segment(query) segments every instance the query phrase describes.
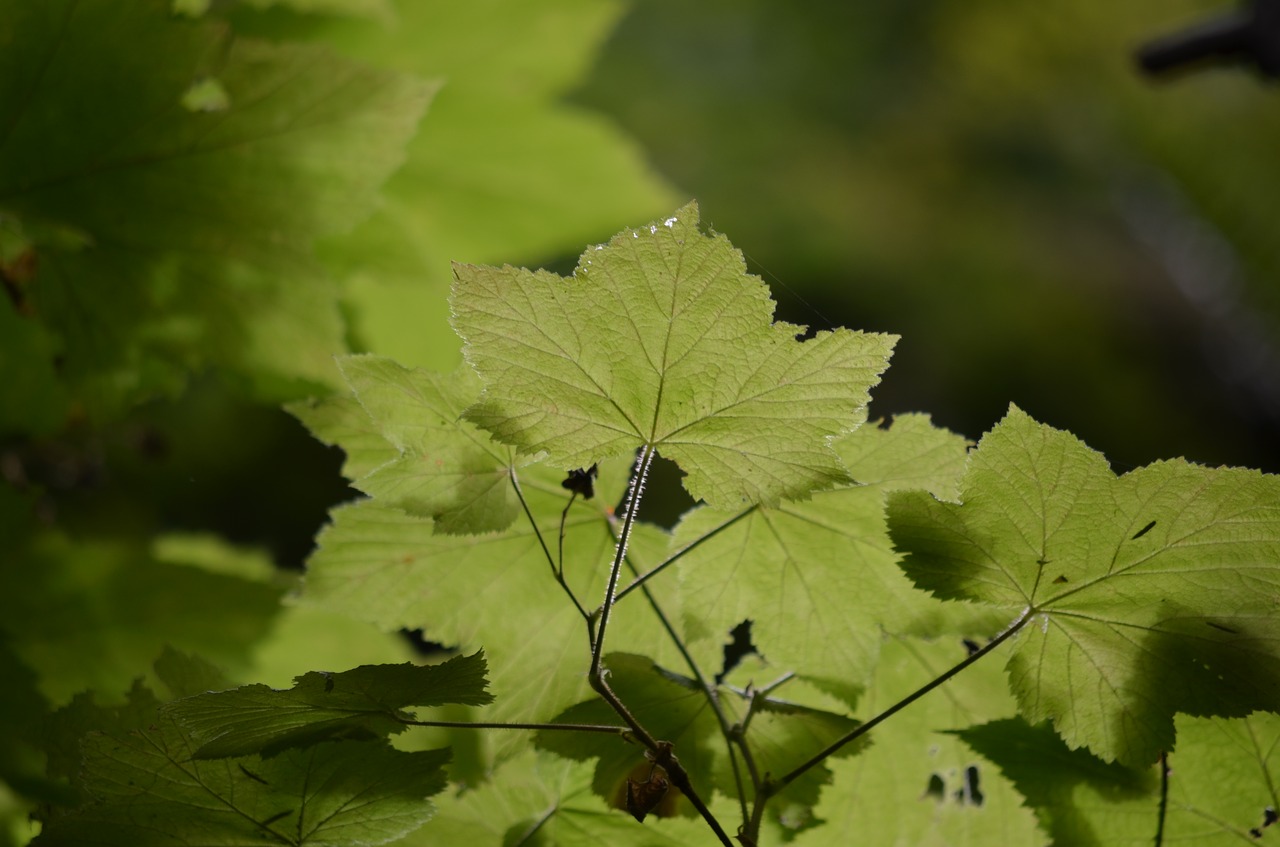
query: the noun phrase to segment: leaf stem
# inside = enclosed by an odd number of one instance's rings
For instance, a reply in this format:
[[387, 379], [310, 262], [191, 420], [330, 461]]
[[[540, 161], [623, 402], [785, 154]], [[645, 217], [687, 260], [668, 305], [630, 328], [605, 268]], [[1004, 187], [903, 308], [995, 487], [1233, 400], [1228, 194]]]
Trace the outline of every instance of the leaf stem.
[[564, 550], [565, 526], [568, 514], [578, 495], [575, 490], [572, 494], [561, 514], [559, 525], [557, 560], [555, 570], [558, 578], [563, 582], [564, 562]]
[[[552, 556], [533, 515], [525, 499], [514, 467], [509, 467], [508, 472], [514, 490], [531, 527], [544, 553], [554, 577], [580, 614], [587, 623], [590, 632], [592, 618], [582, 605], [564, 579], [562, 565], [558, 568], [555, 560]], [[561, 539], [563, 542], [563, 515], [561, 525]], [[566, 505], [566, 514], [569, 509]], [[569, 504], [572, 505], [572, 497]]]
[[469, 729], [507, 729], [540, 731], [549, 730], [619, 734], [624, 734], [628, 727], [613, 725], [553, 723], [515, 723], [493, 722], [443, 721], [425, 721], [404, 719], [399, 722], [409, 726], [435, 727]]
[[1157, 825], [1154, 841], [1155, 847], [1162, 847], [1167, 811], [1170, 768], [1168, 762], [1168, 755], [1165, 751], [1160, 753], [1159, 764], [1161, 774], [1160, 795]]
[[908, 695], [826, 747], [799, 766], [777, 780], [768, 780], [760, 793], [761, 797], [768, 797], [777, 793], [808, 770], [817, 765], [842, 747], [866, 734], [886, 719], [946, 682], [965, 669], [991, 652], [1023, 628], [1035, 612], [1034, 607], [1029, 607], [1007, 627], [987, 644], [933, 680]]
[[619, 592], [615, 598], [614, 603], [621, 601], [626, 595], [640, 587], [656, 575], [699, 546], [713, 537], [754, 512], [758, 509], [758, 505], [753, 505], [738, 514], [674, 553], [665, 560], [642, 575], [636, 576], [634, 580]]

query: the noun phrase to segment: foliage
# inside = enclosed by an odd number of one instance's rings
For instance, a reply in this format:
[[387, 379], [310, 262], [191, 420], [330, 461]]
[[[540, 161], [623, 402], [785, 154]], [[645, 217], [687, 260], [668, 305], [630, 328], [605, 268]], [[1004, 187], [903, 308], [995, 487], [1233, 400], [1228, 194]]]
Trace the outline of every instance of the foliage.
[[[545, 57], [528, 30], [570, 20], [598, 38], [616, 8], [583, 0], [430, 13], [373, 2], [138, 3], [122, 14], [104, 0], [21, 3], [0, 21], [6, 123], [0, 126], [0, 270], [7, 295], [0, 353], [23, 377], [6, 383], [0, 523], [8, 562], [0, 574], [0, 772], [11, 808], [39, 825], [0, 834], [0, 844], [554, 844], [845, 844], [851, 831], [876, 844], [1208, 844], [1277, 838], [1274, 753], [1280, 709], [1280, 479], [1257, 472], [1164, 461], [1116, 475], [1100, 454], [1015, 407], [974, 446], [917, 413], [869, 423], [867, 404], [887, 365], [896, 336], [775, 321], [772, 295], [725, 236], [704, 230], [696, 203], [587, 247], [572, 273], [455, 263], [448, 313], [462, 343], [404, 338], [396, 326], [439, 292], [439, 249], [475, 262], [554, 249], [568, 233], [588, 241], [586, 208], [497, 168], [470, 109], [510, 112], [501, 140], [577, 137], [592, 154], [555, 160], [585, 181], [617, 170], [613, 208], [630, 212], [668, 198], [613, 135], [554, 100], [582, 69], [582, 55]], [[37, 465], [84, 471], [66, 457], [76, 429], [101, 434], [153, 413], [145, 402], [197, 393], [206, 368], [246, 403], [282, 401], [320, 440], [345, 454], [342, 472], [361, 498], [334, 506], [301, 578], [218, 535], [153, 531], [142, 512], [58, 490]], [[467, 68], [450, 26], [479, 43], [510, 41], [533, 55], [527, 98], [511, 87], [528, 67], [506, 52], [461, 84], [436, 146], [413, 132], [437, 85], [420, 77], [434, 67]], [[671, 527], [656, 520], [649, 472], [675, 464], [691, 505]], [[411, 629], [453, 655], [410, 661], [394, 632]], [[413, 37], [438, 20], [432, 66]], [[405, 361], [361, 351], [387, 337]], [[440, 186], [473, 145], [479, 164]], [[484, 183], [511, 193], [486, 201]]]

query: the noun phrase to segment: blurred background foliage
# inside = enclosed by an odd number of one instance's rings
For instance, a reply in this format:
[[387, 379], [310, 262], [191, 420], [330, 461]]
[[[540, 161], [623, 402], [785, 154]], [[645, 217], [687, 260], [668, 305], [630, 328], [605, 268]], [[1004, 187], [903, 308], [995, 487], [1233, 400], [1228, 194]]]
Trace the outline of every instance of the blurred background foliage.
[[1137, 74], [1131, 55], [1141, 42], [1234, 8], [1198, 1], [1107, 3], [914, 0], [904, 3], [780, 4], [754, 0], [713, 0], [693, 5], [651, 0], [637, 4], [616, 30], [575, 99], [613, 115], [642, 143], [661, 172], [702, 204], [703, 216], [748, 253], [790, 319], [820, 327], [833, 324], [896, 332], [904, 336], [872, 408], [881, 415], [917, 408], [972, 438], [984, 432], [1012, 401], [1104, 452], [1121, 470], [1163, 457], [1280, 469], [1280, 236], [1279, 112], [1275, 87], [1236, 69], [1215, 69], [1155, 83]]
[[239, 679], [284, 684], [293, 673], [405, 656], [402, 639], [282, 604], [330, 504], [353, 495], [339, 475], [340, 460], [279, 408], [334, 389], [330, 354], [367, 349], [413, 365], [447, 369], [459, 360], [446, 303], [451, 261], [546, 266], [567, 274], [583, 247], [698, 198], [704, 221], [728, 235], [775, 291], [779, 317], [818, 328], [840, 325], [903, 335], [871, 413], [923, 412], [975, 439], [1015, 402], [1037, 418], [1074, 432], [1124, 470], [1165, 456], [1280, 471], [1280, 240], [1274, 232], [1280, 204], [1280, 115], [1273, 86], [1237, 69], [1212, 69], [1156, 84], [1135, 73], [1131, 53], [1140, 42], [1223, 9], [1205, 0], [1106, 3], [919, 0], [850, 4], [651, 0], [471, 0], [136, 0], [124, 14], [112, 0], [0, 0], [0, 490], [0, 671], [7, 683], [0, 697], [0, 845], [24, 841], [27, 804], [58, 801], [35, 742], [41, 717], [85, 687], [116, 699], [167, 643], [210, 656]]

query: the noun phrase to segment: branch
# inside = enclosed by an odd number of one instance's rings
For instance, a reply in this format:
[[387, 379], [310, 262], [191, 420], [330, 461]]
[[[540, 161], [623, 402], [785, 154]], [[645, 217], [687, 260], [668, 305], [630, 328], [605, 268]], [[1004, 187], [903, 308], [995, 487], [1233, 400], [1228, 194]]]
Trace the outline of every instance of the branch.
[[[580, 614], [587, 623], [590, 631], [592, 616], [586, 611], [564, 579], [562, 567], [558, 567], [547, 546], [534, 517], [523, 495], [514, 466], [508, 469], [510, 479], [518, 499], [540, 545], [543, 550], [554, 577]], [[561, 531], [563, 535], [563, 517], [562, 515]]]
[[1167, 753], [1161, 752], [1159, 759], [1159, 765], [1161, 772], [1160, 799], [1159, 803], [1157, 827], [1154, 840], [1155, 847], [1162, 847], [1164, 838], [1164, 832], [1167, 813], [1169, 780], [1170, 771]]

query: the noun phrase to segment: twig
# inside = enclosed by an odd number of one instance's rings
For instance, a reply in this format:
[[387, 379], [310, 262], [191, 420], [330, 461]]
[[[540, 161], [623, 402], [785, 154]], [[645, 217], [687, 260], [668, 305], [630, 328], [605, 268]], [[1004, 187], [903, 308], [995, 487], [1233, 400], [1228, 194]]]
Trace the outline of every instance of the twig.
[[[564, 579], [562, 566], [558, 568], [547, 546], [534, 517], [525, 499], [514, 468], [510, 467], [509, 476], [514, 490], [533, 531], [545, 555], [554, 577], [580, 614], [587, 623], [590, 633], [592, 624], [592, 616], [586, 611]], [[561, 533], [563, 541], [563, 515], [561, 525]]]
[[1159, 803], [1157, 827], [1154, 840], [1155, 847], [1162, 847], [1163, 843], [1165, 824], [1167, 812], [1169, 780], [1170, 769], [1168, 763], [1168, 756], [1166, 752], [1161, 752], [1159, 759], [1159, 765], [1161, 773], [1160, 798]]
[[440, 721], [426, 721], [407, 719], [401, 719], [400, 723], [409, 726], [434, 727], [469, 729], [508, 729], [544, 731], [542, 730], [605, 733], [621, 735], [627, 733], [627, 727], [612, 725], [554, 723], [516, 723], [494, 722]]

